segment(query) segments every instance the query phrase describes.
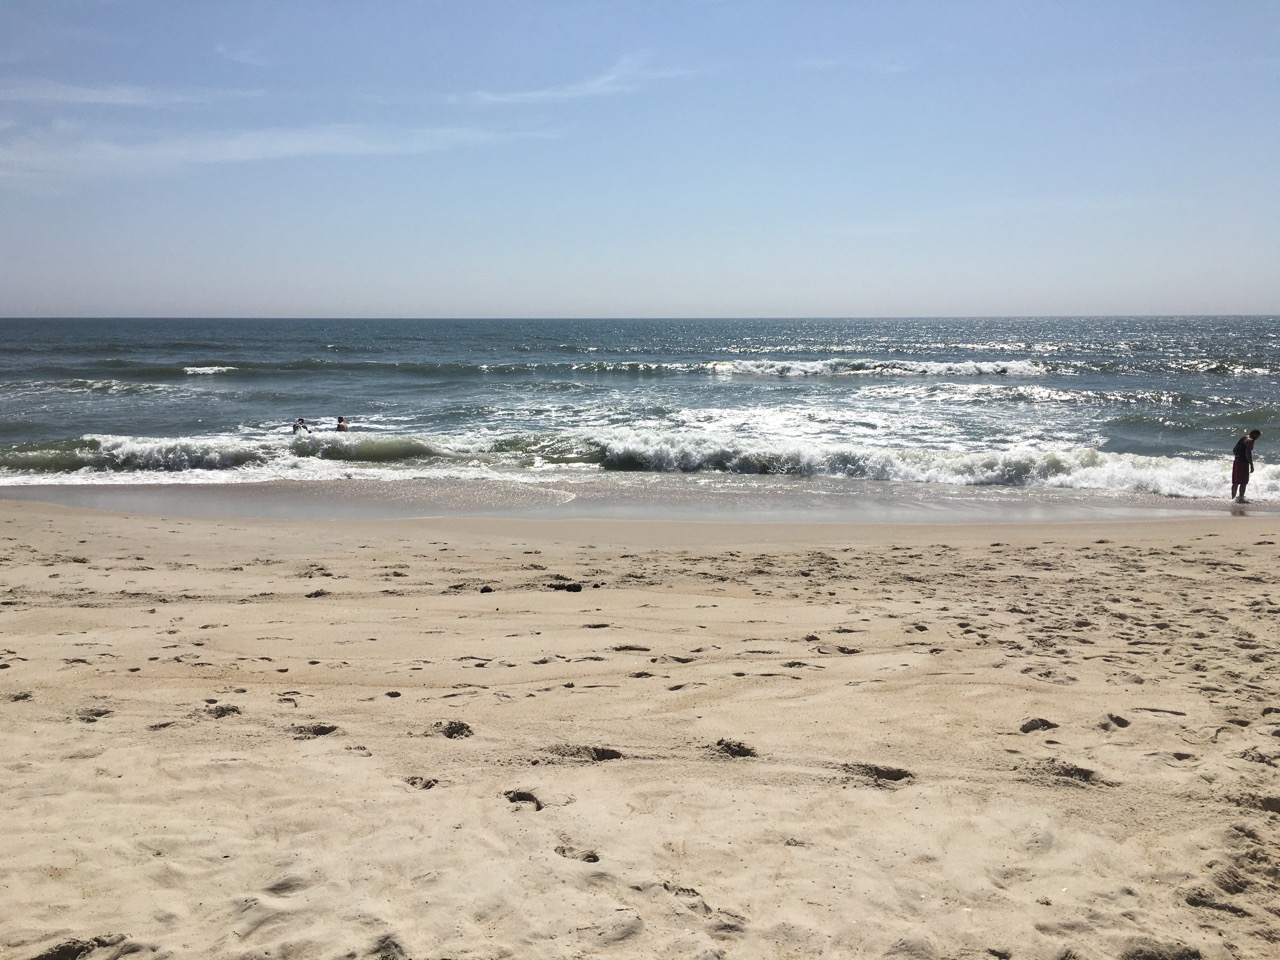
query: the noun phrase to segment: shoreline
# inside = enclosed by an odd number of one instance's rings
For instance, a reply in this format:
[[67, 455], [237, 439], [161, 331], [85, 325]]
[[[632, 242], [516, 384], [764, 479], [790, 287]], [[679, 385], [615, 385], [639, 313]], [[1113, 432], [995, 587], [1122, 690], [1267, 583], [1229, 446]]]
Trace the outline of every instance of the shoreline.
[[1260, 502], [1238, 505], [1228, 500], [1187, 499], [1062, 488], [892, 484], [877, 481], [745, 476], [704, 478], [698, 475], [642, 474], [535, 482], [486, 477], [469, 480], [282, 480], [246, 483], [113, 483], [0, 485], [0, 500], [41, 502], [81, 508], [193, 517], [319, 520], [402, 520], [429, 517], [487, 517], [516, 519], [692, 521], [782, 523], [884, 523], [899, 524], [1108, 522], [1280, 514], [1280, 503]]

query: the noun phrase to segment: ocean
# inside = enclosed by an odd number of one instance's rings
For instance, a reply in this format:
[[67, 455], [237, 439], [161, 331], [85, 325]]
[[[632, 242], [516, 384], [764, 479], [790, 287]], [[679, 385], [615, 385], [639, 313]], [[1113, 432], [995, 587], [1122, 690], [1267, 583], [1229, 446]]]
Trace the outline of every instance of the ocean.
[[[1245, 429], [1261, 429], [1250, 499], [1280, 500], [1279, 408], [1280, 330], [1275, 317], [1206, 317], [620, 320], [426, 320], [0, 319], [6, 349], [0, 357], [0, 495], [6, 488], [288, 483], [341, 491], [465, 489], [471, 510], [512, 497], [608, 500], [734, 495], [858, 499], [1088, 498], [1226, 503], [1231, 445]], [[291, 431], [298, 416], [310, 423], [310, 432]], [[351, 422], [349, 433], [334, 430], [339, 415]]]

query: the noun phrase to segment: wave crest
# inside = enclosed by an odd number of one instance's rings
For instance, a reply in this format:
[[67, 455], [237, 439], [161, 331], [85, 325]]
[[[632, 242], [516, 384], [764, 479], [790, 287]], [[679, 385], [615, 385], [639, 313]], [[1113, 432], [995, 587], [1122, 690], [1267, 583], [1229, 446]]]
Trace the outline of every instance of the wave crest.
[[[1115, 453], [1089, 447], [1020, 446], [979, 452], [887, 445], [873, 441], [834, 444], [796, 439], [772, 444], [690, 433], [675, 436], [656, 430], [608, 428], [573, 434], [519, 434], [471, 439], [392, 434], [190, 438], [92, 436], [0, 449], [0, 483], [55, 482], [98, 482], [110, 477], [140, 482], [200, 474], [206, 481], [229, 482], [280, 477], [342, 476], [381, 479], [481, 472], [514, 477], [552, 470], [597, 470], [606, 473], [691, 473], [843, 478], [898, 484], [1067, 488], [1186, 497], [1223, 497], [1228, 487], [1229, 458], [1195, 459]], [[1280, 497], [1280, 466], [1259, 465], [1249, 490], [1260, 498]]]
[[1048, 373], [1048, 368], [1037, 362], [1026, 360], [992, 361], [912, 361], [832, 358], [823, 360], [803, 361], [748, 360], [721, 361], [708, 365], [713, 371], [723, 374], [746, 374], [760, 376], [795, 377], [843, 376], [962, 377], [1004, 376], [1023, 378], [1041, 377]]

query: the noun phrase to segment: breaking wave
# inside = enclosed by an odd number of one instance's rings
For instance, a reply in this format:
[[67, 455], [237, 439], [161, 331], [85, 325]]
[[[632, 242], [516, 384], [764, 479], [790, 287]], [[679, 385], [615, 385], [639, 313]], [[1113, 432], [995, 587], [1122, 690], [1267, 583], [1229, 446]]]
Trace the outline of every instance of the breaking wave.
[[[972, 452], [886, 446], [812, 443], [766, 445], [691, 435], [677, 436], [616, 430], [571, 434], [520, 434], [487, 438], [444, 438], [403, 435], [270, 437], [160, 438], [90, 436], [46, 444], [27, 444], [0, 450], [0, 483], [99, 482], [167, 482], [198, 477], [203, 482], [237, 482], [285, 477], [305, 478], [343, 476], [398, 480], [408, 476], [499, 474], [513, 479], [551, 470], [595, 470], [607, 473], [691, 473], [843, 478], [894, 483], [1069, 488], [1182, 497], [1218, 497], [1224, 495], [1229, 464], [1225, 458], [1197, 459], [1112, 453], [1092, 448], [1015, 447], [996, 451]], [[1259, 466], [1251, 488], [1259, 497], [1280, 496], [1280, 466]]]

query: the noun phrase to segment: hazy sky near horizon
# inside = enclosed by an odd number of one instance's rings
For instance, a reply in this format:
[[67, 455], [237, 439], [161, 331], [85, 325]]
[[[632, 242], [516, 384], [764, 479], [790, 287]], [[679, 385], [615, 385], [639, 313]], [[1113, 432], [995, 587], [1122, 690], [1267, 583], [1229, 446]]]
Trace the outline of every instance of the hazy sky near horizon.
[[1250, 0], [222, 0], [4, 0], [0, 23], [0, 316], [834, 316], [1265, 313], [1280, 311], [1280, 2]]

